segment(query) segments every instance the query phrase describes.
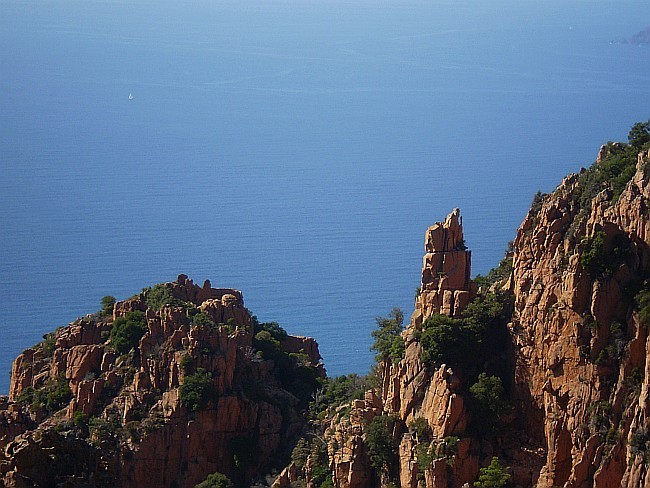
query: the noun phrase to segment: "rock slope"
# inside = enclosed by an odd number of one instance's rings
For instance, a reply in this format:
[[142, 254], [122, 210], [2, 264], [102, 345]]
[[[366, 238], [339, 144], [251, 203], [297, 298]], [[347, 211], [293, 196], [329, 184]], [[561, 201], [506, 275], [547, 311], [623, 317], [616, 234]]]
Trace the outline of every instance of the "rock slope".
[[[470, 256], [462, 240], [462, 227], [457, 210], [427, 231], [421, 289], [410, 324], [402, 334], [407, 349], [401, 361], [383, 360], [378, 366], [380, 386], [352, 404], [347, 415], [335, 415], [326, 426], [334, 486], [361, 488], [394, 482], [403, 487], [461, 487], [476, 480], [480, 469], [496, 455], [509, 470], [511, 486], [563, 487], [650, 487], [648, 468], [650, 457], [650, 376], [648, 327], [650, 314], [650, 151], [641, 151], [630, 166], [611, 171], [631, 149], [627, 145], [611, 144], [602, 147], [594, 168], [567, 177], [551, 195], [538, 195], [514, 242], [514, 252], [508, 256], [505, 274], [490, 287], [506, 308], [507, 330], [499, 333], [491, 324], [481, 340], [490, 342], [496, 334], [503, 339], [491, 354], [503, 358], [494, 370], [503, 382], [502, 398], [510, 405], [503, 408], [493, 399], [493, 412], [501, 408], [495, 430], [480, 429], [488, 419], [480, 408], [481, 392], [470, 387], [469, 362], [456, 361], [456, 365], [425, 363], [423, 354], [428, 319], [438, 314], [461, 318], [470, 299], [478, 293], [469, 278]], [[394, 459], [380, 468], [372, 465], [367, 427], [379, 416], [387, 417]], [[630, 171], [629, 181], [620, 181], [622, 171]], [[602, 179], [609, 170], [612, 181]], [[439, 318], [433, 323], [450, 324]]]
[[398, 362], [384, 361], [379, 366], [380, 388], [367, 393], [364, 399], [354, 402], [348, 418], [334, 417], [327, 429], [335, 487], [354, 488], [377, 486], [383, 481], [373, 473], [365, 442], [364, 429], [377, 415], [391, 415], [395, 420], [391, 432], [398, 454], [398, 477], [401, 487], [415, 487], [426, 478], [427, 486], [446, 486], [451, 479], [461, 483], [472, 481], [478, 472], [477, 446], [467, 435], [457, 444], [454, 465], [448, 470], [447, 456], [440, 456], [440, 461], [423, 473], [418, 469], [417, 456], [418, 439], [406, 427], [417, 419], [425, 419], [434, 443], [429, 449], [444, 448], [445, 440], [453, 436], [462, 436], [466, 433], [469, 417], [463, 396], [458, 391], [461, 381], [452, 368], [442, 365], [438, 368], [428, 367], [423, 363], [421, 345], [418, 338], [424, 320], [434, 314], [460, 316], [463, 310], [476, 293], [476, 286], [469, 278], [471, 270], [471, 253], [464, 246], [461, 212], [457, 208], [442, 222], [438, 222], [427, 230], [425, 237], [425, 255], [423, 259], [422, 283], [410, 324], [403, 333], [406, 347], [404, 358]]
[[[0, 404], [0, 478], [5, 486], [160, 486], [192, 487], [213, 472], [222, 472], [241, 485], [282, 459], [304, 426], [300, 394], [319, 383], [315, 380], [324, 375], [317, 344], [311, 339], [280, 335], [276, 341], [268, 331], [255, 339], [260, 325], [244, 306], [242, 294], [238, 290], [213, 288], [208, 280], [201, 288], [181, 274], [176, 282], [159, 285], [122, 302], [116, 302], [111, 315], [97, 314], [86, 316], [46, 337], [45, 342], [25, 351], [14, 361], [9, 401]], [[126, 348], [116, 351], [118, 338], [113, 329], [130, 321], [136, 325], [139, 316], [143, 329]], [[304, 382], [288, 384], [286, 374], [302, 375]]]
[[[635, 297], [648, 288], [647, 279], [650, 275], [650, 153], [639, 153], [634, 175], [617, 200], [607, 187], [596, 194], [589, 209], [576, 204], [582, 182], [581, 175], [568, 176], [552, 195], [545, 197], [538, 208], [528, 214], [517, 234], [512, 281], [515, 309], [511, 329], [516, 352], [515, 387], [522, 420], [545, 449], [545, 462], [539, 474], [538, 486], [564, 486], [579, 487], [600, 486], [649, 486], [648, 468], [648, 387], [650, 383], [648, 329], [647, 319], [641, 319]], [[604, 159], [613, 148], [607, 146], [600, 151], [599, 160]]]

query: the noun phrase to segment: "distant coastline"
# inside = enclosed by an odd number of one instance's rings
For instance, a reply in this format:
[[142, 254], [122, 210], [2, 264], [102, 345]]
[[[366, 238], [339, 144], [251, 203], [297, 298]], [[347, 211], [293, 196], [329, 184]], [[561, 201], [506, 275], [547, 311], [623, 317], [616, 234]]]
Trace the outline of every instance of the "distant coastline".
[[637, 45], [650, 44], [650, 24], [647, 27], [630, 37], [621, 39], [622, 40], [617, 41], [622, 44], [628, 44]]

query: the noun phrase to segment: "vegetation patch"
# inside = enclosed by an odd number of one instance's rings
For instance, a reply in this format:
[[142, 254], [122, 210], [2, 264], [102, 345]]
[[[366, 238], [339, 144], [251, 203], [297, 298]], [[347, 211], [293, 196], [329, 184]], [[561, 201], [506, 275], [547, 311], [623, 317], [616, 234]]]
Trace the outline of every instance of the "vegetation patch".
[[213, 328], [217, 326], [207, 313], [203, 312], [199, 312], [192, 317], [192, 325]]
[[53, 380], [48, 380], [42, 388], [26, 387], [17, 398], [17, 402], [30, 405], [31, 408], [38, 410], [43, 409], [48, 413], [52, 413], [58, 411], [67, 406], [70, 401], [72, 394], [68, 381], [65, 377], [61, 376]]
[[213, 384], [211, 374], [202, 369], [200, 369], [194, 374], [186, 376], [180, 388], [180, 398], [181, 404], [187, 407], [190, 411], [194, 412], [206, 407], [208, 403], [216, 398], [216, 391]]
[[228, 477], [221, 473], [216, 472], [207, 476], [205, 480], [195, 486], [195, 488], [234, 488], [234, 484]]
[[370, 349], [377, 352], [375, 359], [377, 362], [390, 360], [391, 362], [396, 363], [403, 359], [405, 352], [405, 345], [402, 337], [404, 314], [399, 308], [393, 308], [387, 317], [378, 317], [375, 319], [377, 324], [377, 329], [373, 330], [371, 334], [375, 341]]
[[375, 468], [377, 474], [388, 471], [395, 461], [396, 455], [391, 433], [391, 427], [393, 423], [393, 419], [385, 415], [374, 417], [370, 423], [366, 425], [364, 432], [365, 436], [365, 443], [367, 447], [371, 465]]
[[118, 317], [113, 323], [110, 334], [111, 345], [118, 353], [123, 354], [129, 352], [132, 348], [137, 346], [140, 340], [147, 330], [147, 323], [144, 312], [140, 311], [132, 311], [127, 313], [122, 317]]
[[52, 357], [54, 353], [56, 346], [56, 332], [52, 332], [43, 335], [43, 341], [39, 345], [40, 349], [46, 357]]
[[307, 470], [309, 471], [310, 485], [319, 488], [329, 488], [334, 486], [331, 474], [329, 470], [329, 461], [326, 442], [318, 436], [313, 436], [311, 439], [301, 438], [297, 443], [291, 454], [291, 459], [295, 464], [298, 469], [300, 474], [297, 486], [307, 486], [304, 475]]
[[643, 288], [636, 294], [635, 299], [635, 304], [641, 323], [645, 325], [646, 327], [650, 326], [650, 284], [647, 282], [645, 282]]
[[508, 300], [506, 296], [489, 293], [484, 296], [479, 296], [467, 306], [461, 318], [453, 318], [440, 314], [433, 315], [423, 323], [420, 341], [422, 348], [422, 360], [427, 365], [438, 367], [442, 364], [447, 364], [453, 367], [460, 367], [470, 379], [477, 378], [483, 363], [491, 361], [494, 356], [494, 338], [498, 341], [506, 340], [507, 334], [506, 328]]
[[151, 288], [144, 289], [146, 303], [148, 307], [156, 311], [160, 311], [165, 306], [187, 306], [187, 303], [175, 297], [172, 292], [172, 287], [171, 283], [161, 283], [155, 285]]
[[101, 308], [99, 312], [99, 316], [110, 316], [113, 314], [114, 306], [116, 302], [116, 298], [111, 295], [107, 295], [102, 298], [100, 304], [101, 304]]
[[306, 356], [302, 354], [289, 354], [282, 350], [281, 341], [287, 337], [287, 333], [277, 322], [261, 323], [254, 321], [254, 333], [253, 346], [261, 359], [273, 361], [272, 373], [284, 388], [298, 398], [302, 408], [307, 408], [314, 394], [322, 385], [315, 369], [306, 360]]
[[323, 417], [328, 409], [347, 403], [355, 399], [362, 399], [365, 392], [369, 387], [369, 381], [366, 376], [362, 376], [352, 373], [352, 374], [326, 378], [322, 383], [322, 386], [314, 393], [309, 406], [309, 415], [311, 419]]
[[480, 475], [478, 479], [474, 484], [474, 487], [481, 488], [502, 488], [507, 484], [511, 476], [508, 472], [509, 468], [501, 465], [498, 457], [494, 456], [491, 461], [490, 465], [480, 470]]
[[576, 220], [578, 224], [588, 216], [593, 198], [604, 190], [608, 192], [607, 196], [610, 201], [616, 202], [635, 173], [638, 152], [650, 149], [650, 119], [649, 121], [636, 123], [631, 129], [628, 135], [628, 144], [614, 143], [608, 143], [605, 147], [605, 156], [579, 175], [578, 184], [573, 194], [573, 201], [577, 206], [579, 213]]
[[504, 393], [501, 379], [496, 376], [489, 376], [485, 373], [481, 373], [476, 382], [469, 388], [473, 403], [474, 420], [473, 422], [474, 428], [480, 432], [487, 433], [494, 432], [495, 429], [501, 416], [510, 410], [510, 405], [503, 399]]

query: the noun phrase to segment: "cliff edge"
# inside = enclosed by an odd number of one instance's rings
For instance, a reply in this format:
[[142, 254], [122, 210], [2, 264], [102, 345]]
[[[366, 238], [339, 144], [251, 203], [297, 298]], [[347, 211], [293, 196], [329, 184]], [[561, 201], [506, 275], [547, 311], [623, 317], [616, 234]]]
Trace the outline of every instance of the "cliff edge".
[[334, 414], [324, 425], [335, 487], [356, 488], [394, 484], [404, 487], [494, 486], [479, 477], [502, 475], [497, 486], [632, 487], [650, 486], [648, 463], [650, 459], [650, 377], [648, 328], [650, 321], [650, 153], [646, 147], [614, 143], [603, 146], [593, 167], [567, 177], [551, 195], [538, 194], [503, 262], [486, 277], [469, 280], [470, 256], [462, 240], [462, 223], [457, 209], [426, 232], [421, 288], [410, 323], [395, 340], [404, 342], [404, 353], [397, 357], [392, 350], [378, 356], [378, 385], [350, 405], [346, 415]]

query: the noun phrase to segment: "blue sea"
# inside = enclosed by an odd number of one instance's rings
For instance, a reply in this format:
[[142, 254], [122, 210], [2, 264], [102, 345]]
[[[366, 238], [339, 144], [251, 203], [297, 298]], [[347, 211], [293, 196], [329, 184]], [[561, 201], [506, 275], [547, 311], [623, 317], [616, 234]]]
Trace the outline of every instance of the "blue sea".
[[550, 0], [541, 2], [458, 0], [221, 0], [170, 1], [2, 0], [0, 10], [0, 392], [7, 392], [12, 358], [53, 329], [99, 308], [100, 297], [110, 294], [121, 300], [152, 284], [186, 273], [197, 282], [242, 289], [247, 306], [263, 321], [277, 321], [291, 333], [317, 337], [329, 374], [367, 373], [372, 360], [370, 333], [377, 317], [397, 306], [410, 315], [419, 281], [425, 229], [460, 206], [476, 275], [497, 264], [537, 190], [551, 191], [565, 175], [592, 163], [602, 142], [625, 139], [632, 123], [650, 118], [650, 46], [617, 43], [650, 25], [650, 3], [646, 0]]

